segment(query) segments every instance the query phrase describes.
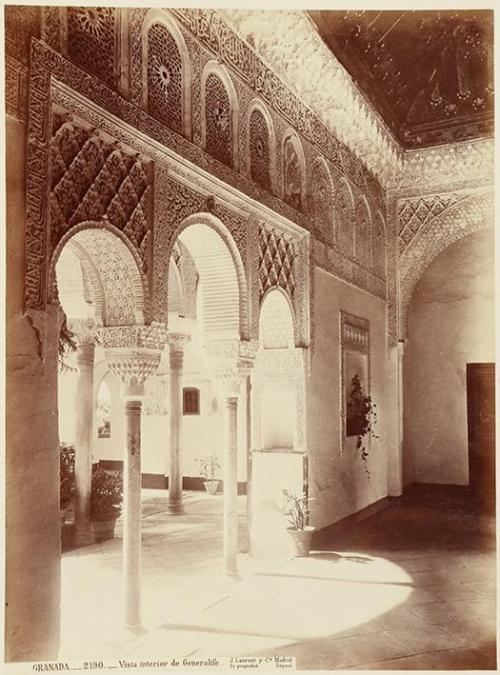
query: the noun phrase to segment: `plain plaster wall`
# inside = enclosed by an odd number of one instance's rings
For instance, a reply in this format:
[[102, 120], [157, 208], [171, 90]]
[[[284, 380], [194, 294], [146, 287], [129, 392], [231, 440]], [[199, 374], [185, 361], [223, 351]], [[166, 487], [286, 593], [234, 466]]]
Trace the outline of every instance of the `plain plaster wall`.
[[405, 483], [415, 482], [468, 485], [468, 448], [466, 382], [466, 364], [474, 362], [494, 362], [494, 238], [492, 229], [470, 235], [453, 244], [435, 258], [423, 274], [417, 286], [410, 306], [407, 341], [404, 360], [404, 421]]
[[[397, 390], [395, 386], [396, 374], [386, 344], [386, 303], [342, 281], [316, 267], [314, 301], [315, 333], [315, 348], [312, 359], [310, 376], [306, 379], [307, 405], [307, 443], [309, 466], [309, 489], [311, 498], [312, 524], [318, 528], [326, 526], [358, 511], [388, 494], [388, 470], [389, 456], [397, 445]], [[371, 440], [371, 449], [367, 467], [371, 474], [370, 479], [351, 438], [343, 449], [341, 439], [340, 310], [370, 320], [370, 361], [371, 381], [370, 394], [377, 406], [378, 421], [374, 431], [380, 438]]]

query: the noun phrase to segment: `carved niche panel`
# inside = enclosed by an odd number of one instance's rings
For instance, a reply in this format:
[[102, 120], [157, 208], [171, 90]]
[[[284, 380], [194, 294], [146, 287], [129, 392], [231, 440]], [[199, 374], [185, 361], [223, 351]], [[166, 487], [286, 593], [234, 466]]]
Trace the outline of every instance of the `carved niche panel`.
[[283, 152], [283, 170], [284, 192], [284, 201], [297, 210], [302, 210], [302, 179], [299, 156], [291, 138], [287, 138], [285, 142]]
[[338, 185], [335, 196], [336, 230], [336, 242], [339, 249], [343, 254], [351, 258], [354, 258], [354, 217], [352, 196], [345, 181], [341, 180]]
[[328, 242], [333, 241], [333, 197], [331, 180], [326, 167], [322, 161], [319, 159], [314, 162], [311, 173], [310, 184], [310, 208], [316, 230], [320, 237]]
[[385, 228], [382, 216], [378, 211], [374, 218], [372, 226], [372, 265], [374, 273], [380, 278], [385, 279], [386, 277], [386, 241]]
[[368, 206], [366, 202], [363, 198], [357, 200], [356, 209], [356, 257], [360, 264], [365, 267], [369, 267], [371, 262], [371, 220]]
[[225, 87], [221, 79], [215, 73], [210, 73], [205, 84], [205, 100], [206, 150], [214, 157], [228, 166], [232, 166], [233, 162], [232, 151], [232, 112], [229, 97]]
[[147, 67], [148, 87], [148, 110], [154, 117], [168, 126], [179, 134], [183, 134], [183, 119], [182, 110], [183, 90], [182, 61], [177, 45], [169, 30], [163, 24], [155, 24], [148, 30], [148, 63]]
[[68, 32], [67, 47], [69, 57], [76, 64], [96, 76], [111, 87], [115, 86], [116, 80], [115, 55], [116, 47], [116, 31], [117, 9], [109, 7], [67, 7], [67, 28]]
[[50, 151], [50, 192], [49, 199], [51, 242], [53, 248], [70, 227], [84, 221], [98, 221], [106, 216], [111, 224], [123, 232], [140, 252], [144, 267], [147, 267], [148, 213], [151, 189], [146, 164], [139, 158], [126, 152], [119, 145], [104, 139], [96, 132], [80, 126], [75, 121], [66, 121], [65, 116], [54, 113]]
[[267, 190], [271, 192], [270, 163], [270, 139], [269, 130], [264, 116], [260, 110], [256, 109], [251, 111], [250, 120], [250, 128], [249, 130], [250, 144], [249, 150], [250, 154], [250, 170], [251, 178]]

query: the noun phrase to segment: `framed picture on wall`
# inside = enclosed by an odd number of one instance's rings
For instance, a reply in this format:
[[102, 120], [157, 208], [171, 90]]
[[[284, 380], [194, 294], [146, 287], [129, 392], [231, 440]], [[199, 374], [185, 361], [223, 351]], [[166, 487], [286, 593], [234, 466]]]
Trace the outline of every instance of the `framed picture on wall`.
[[346, 351], [344, 356], [345, 372], [345, 429], [346, 437], [357, 436], [362, 432], [365, 418], [364, 411], [364, 398], [368, 393], [369, 388], [368, 373], [368, 355], [360, 352]]
[[358, 436], [362, 429], [364, 419], [363, 408], [364, 397], [369, 396], [370, 386], [370, 343], [369, 320], [340, 311], [340, 331], [341, 347], [340, 351], [341, 365], [341, 426], [342, 440], [341, 447], [344, 448], [349, 438]]

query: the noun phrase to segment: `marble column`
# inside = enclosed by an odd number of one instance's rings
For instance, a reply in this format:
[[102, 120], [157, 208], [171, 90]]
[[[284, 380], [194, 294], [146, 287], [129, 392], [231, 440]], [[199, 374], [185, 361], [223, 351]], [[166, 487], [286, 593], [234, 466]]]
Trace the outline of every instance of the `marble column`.
[[[102, 329], [100, 335], [105, 351], [109, 368], [122, 383], [121, 394], [125, 405], [124, 474], [123, 531], [123, 558], [124, 620], [126, 628], [137, 629], [141, 627], [141, 414], [142, 404], [145, 394], [145, 381], [157, 370], [164, 344], [163, 327], [156, 325], [149, 326], [115, 327]], [[115, 343], [121, 343], [124, 347], [115, 347]]]
[[141, 412], [142, 402], [141, 397], [136, 394], [129, 398], [125, 389], [124, 394], [125, 401], [126, 441], [124, 464], [124, 492], [123, 515], [123, 568], [124, 604], [125, 623], [127, 627], [132, 628], [141, 626]]
[[93, 397], [94, 385], [94, 367], [95, 345], [94, 336], [90, 333], [86, 335], [77, 335], [77, 350], [76, 354], [78, 374], [77, 378], [76, 399], [75, 470], [75, 543], [79, 545], [86, 545], [92, 542], [90, 526], [90, 509], [94, 421], [93, 417], [94, 407]]
[[[399, 462], [398, 467], [398, 493], [399, 495], [403, 494], [404, 484], [404, 399], [404, 350], [405, 344], [404, 340], [400, 340], [397, 347], [398, 351], [398, 458]], [[411, 471], [413, 467], [409, 467]]]
[[169, 345], [169, 379], [170, 383], [169, 412], [169, 448], [170, 452], [169, 473], [169, 496], [168, 507], [169, 513], [176, 515], [183, 513], [182, 491], [182, 437], [183, 415], [182, 395], [184, 346], [191, 338], [185, 334], [169, 334], [167, 338]]
[[224, 478], [223, 527], [223, 553], [225, 569], [228, 574], [234, 576], [238, 574], [237, 558], [238, 542], [237, 484], [237, 431], [238, 397], [234, 394], [226, 396], [225, 402], [225, 434], [224, 457]]

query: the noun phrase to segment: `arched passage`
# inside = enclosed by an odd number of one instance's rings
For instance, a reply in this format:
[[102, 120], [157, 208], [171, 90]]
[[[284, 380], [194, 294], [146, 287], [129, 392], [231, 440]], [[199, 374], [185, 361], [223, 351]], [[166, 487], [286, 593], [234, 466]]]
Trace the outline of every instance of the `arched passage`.
[[404, 368], [404, 473], [405, 483], [423, 483], [469, 485], [469, 432], [467, 414], [468, 365], [493, 362], [495, 357], [494, 340], [494, 256], [493, 233], [492, 229], [470, 234], [453, 243], [438, 255], [427, 267], [417, 283], [408, 308], [408, 336], [405, 345]]
[[[198, 213], [187, 217], [178, 228], [171, 241], [168, 258], [171, 265], [174, 248], [178, 244], [181, 251], [185, 248], [193, 262], [203, 289], [203, 306], [204, 328], [207, 339], [248, 339], [249, 332], [248, 307], [248, 292], [245, 271], [242, 260], [236, 245], [228, 229], [220, 219], [209, 213]], [[167, 299], [170, 293], [167, 285]]]
[[[85, 301], [94, 303], [96, 323], [106, 326], [124, 326], [144, 323], [148, 312], [149, 299], [146, 280], [140, 269], [140, 260], [125, 238], [116, 228], [96, 222], [80, 223], [69, 230], [59, 243], [54, 252], [49, 270], [49, 285], [52, 301], [57, 301], [57, 289], [61, 282], [65, 285], [64, 271], [69, 272], [70, 266], [67, 256], [71, 256], [73, 261], [77, 259], [81, 267], [82, 282], [85, 282]], [[57, 274], [57, 264], [62, 274], [61, 280]]]

